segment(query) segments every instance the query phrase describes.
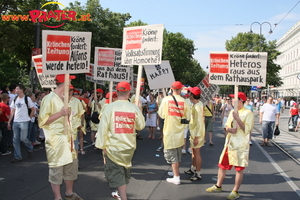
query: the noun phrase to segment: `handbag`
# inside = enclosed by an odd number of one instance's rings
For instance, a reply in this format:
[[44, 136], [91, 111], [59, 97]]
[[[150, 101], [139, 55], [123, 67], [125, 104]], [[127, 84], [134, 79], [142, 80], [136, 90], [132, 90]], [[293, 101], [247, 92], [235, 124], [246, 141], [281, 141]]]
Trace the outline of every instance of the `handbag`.
[[99, 124], [100, 120], [99, 119], [99, 113], [95, 110], [96, 106], [96, 101], [95, 103], [94, 110], [91, 116], [91, 121], [96, 124]]
[[280, 135], [280, 131], [278, 126], [277, 124], [274, 132], [275, 137], [276, 136]]

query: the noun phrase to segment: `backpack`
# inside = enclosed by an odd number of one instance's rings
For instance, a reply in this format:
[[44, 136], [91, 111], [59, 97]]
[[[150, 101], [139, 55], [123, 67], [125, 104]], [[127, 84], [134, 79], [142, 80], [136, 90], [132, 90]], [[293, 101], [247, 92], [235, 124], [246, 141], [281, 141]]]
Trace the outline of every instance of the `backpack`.
[[[25, 102], [26, 106], [27, 104], [28, 112], [28, 116], [30, 116], [31, 112], [31, 108], [28, 107], [28, 99], [26, 98], [30, 98], [28, 96], [24, 95], [25, 99], [24, 98]], [[14, 99], [14, 105], [16, 101], [16, 100], [18, 96], [17, 95]]]

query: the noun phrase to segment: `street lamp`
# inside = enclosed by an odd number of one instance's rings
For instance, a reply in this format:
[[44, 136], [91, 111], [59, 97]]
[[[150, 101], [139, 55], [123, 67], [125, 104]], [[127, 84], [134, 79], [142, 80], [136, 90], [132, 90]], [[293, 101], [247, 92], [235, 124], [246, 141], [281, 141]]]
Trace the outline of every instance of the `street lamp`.
[[[268, 33], [271, 34], [273, 33], [272, 29], [272, 25], [268, 22], [258, 23], [260, 22], [253, 22], [250, 26], [250, 33], [253, 33], [252, 29], [252, 25], [254, 24], [258, 24], [260, 27], [260, 40], [262, 40], [261, 38], [262, 34], [262, 27], [264, 24], [268, 24], [270, 27], [270, 29]], [[262, 41], [260, 41], [260, 45], [259, 50], [260, 52], [261, 46]]]

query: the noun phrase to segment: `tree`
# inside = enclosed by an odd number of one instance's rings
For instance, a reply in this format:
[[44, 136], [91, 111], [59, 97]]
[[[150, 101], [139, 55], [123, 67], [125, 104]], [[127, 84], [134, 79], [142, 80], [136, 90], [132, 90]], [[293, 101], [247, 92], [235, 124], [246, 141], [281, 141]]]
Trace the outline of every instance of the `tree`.
[[[231, 40], [227, 40], [225, 44], [226, 46], [226, 50], [229, 51], [251, 52], [267, 52], [268, 54], [267, 65], [267, 69], [266, 84], [268, 85], [272, 85], [276, 87], [281, 86], [283, 83], [280, 78], [279, 75], [279, 71], [281, 68], [281, 66], [274, 63], [274, 62], [281, 53], [280, 52], [276, 50], [276, 40], [267, 42], [264, 36], [258, 34], [246, 33], [238, 33], [236, 37], [233, 37]], [[249, 91], [249, 87], [247, 87], [248, 89]]]

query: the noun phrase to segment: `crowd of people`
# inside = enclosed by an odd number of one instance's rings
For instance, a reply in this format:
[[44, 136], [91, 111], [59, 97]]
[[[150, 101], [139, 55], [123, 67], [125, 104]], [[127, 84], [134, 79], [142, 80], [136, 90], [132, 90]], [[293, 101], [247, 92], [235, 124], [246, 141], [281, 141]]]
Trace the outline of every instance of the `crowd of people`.
[[[254, 116], [259, 114], [259, 121], [262, 125], [262, 146], [271, 146], [269, 140], [273, 138], [274, 127], [279, 124], [279, 117], [286, 105], [284, 100], [268, 97], [267, 101], [249, 98], [242, 92], [238, 92], [238, 99], [234, 99], [234, 95], [229, 95], [222, 98], [218, 94], [204, 106], [201, 101], [201, 90], [197, 87], [185, 87], [180, 81], [174, 81], [168, 94], [159, 89], [157, 93], [151, 92], [145, 93], [142, 86], [138, 99], [133, 93], [131, 85], [127, 82], [120, 82], [117, 86], [115, 92], [105, 94], [103, 90], [99, 88], [94, 91], [78, 90], [70, 83], [68, 105], [64, 105], [65, 75], [57, 75], [55, 79], [57, 86], [51, 93], [49, 90], [32, 92], [21, 84], [4, 87], [1, 95], [0, 112], [0, 127], [2, 134], [0, 145], [0, 155], [7, 156], [11, 154], [10, 147], [14, 148], [12, 163], [22, 162], [21, 143], [23, 143], [29, 157], [33, 156], [34, 146], [39, 145], [44, 141], [49, 169], [49, 179], [55, 200], [63, 199], [61, 192], [61, 183], [66, 183], [64, 199], [82, 200], [82, 198], [73, 191], [73, 186], [78, 174], [78, 154], [85, 154], [83, 146], [85, 142], [84, 137], [90, 131], [92, 145], [103, 150], [104, 173], [110, 187], [117, 189], [111, 193], [113, 197], [123, 200], [127, 200], [126, 187], [131, 175], [131, 162], [136, 146], [136, 139], [145, 139], [140, 135], [140, 131], [147, 127], [149, 140], [161, 139], [161, 146], [155, 151], [163, 151], [166, 162], [170, 164], [173, 170], [167, 173], [172, 177], [165, 180], [170, 183], [177, 185], [181, 184], [179, 171], [182, 154], [191, 153], [191, 167], [183, 172], [190, 175], [190, 181], [196, 181], [201, 180], [201, 148], [207, 143], [213, 147], [213, 125], [216, 117], [220, 117], [225, 139], [224, 148], [220, 157], [217, 183], [211, 187], [206, 189], [207, 192], [221, 192], [226, 170], [230, 170], [234, 166], [236, 173], [235, 184], [227, 199], [239, 199], [239, 191], [243, 178], [243, 170], [249, 165], [249, 153], [251, 142], [251, 133], [254, 123]], [[298, 131], [299, 105], [295, 102], [290, 102], [291, 107], [289, 111], [294, 131]], [[70, 82], [77, 77], [70, 76]], [[159, 137], [155, 134], [159, 129]], [[233, 105], [237, 105], [236, 110]]]

